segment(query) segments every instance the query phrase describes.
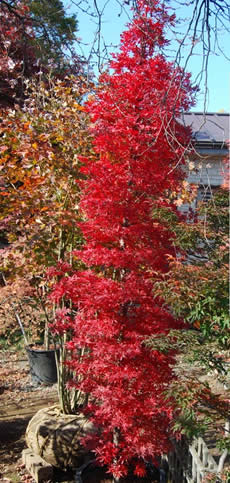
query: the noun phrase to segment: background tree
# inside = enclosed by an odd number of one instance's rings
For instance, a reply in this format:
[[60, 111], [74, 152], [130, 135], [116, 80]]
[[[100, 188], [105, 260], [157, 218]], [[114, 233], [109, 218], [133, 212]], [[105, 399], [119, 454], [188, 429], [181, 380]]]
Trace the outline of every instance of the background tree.
[[0, 33], [0, 102], [2, 106], [11, 106], [17, 103], [21, 104], [24, 98], [24, 93], [25, 87], [24, 80], [29, 78], [37, 73], [44, 74], [48, 72], [60, 76], [83, 73], [83, 64], [81, 60], [74, 49], [74, 43], [76, 40], [77, 23], [75, 15], [70, 16], [66, 15], [62, 2], [58, 0], [52, 0], [51, 2], [21, 1], [7, 1], [2, 0], [0, 4], [0, 16], [1, 20]]
[[0, 100], [1, 106], [5, 106], [12, 105], [16, 102], [21, 102], [23, 95], [23, 79], [29, 77], [38, 71], [35, 54], [32, 44], [34, 36], [29, 11], [27, 6], [20, 3], [12, 12], [2, 1], [0, 7], [0, 16], [1, 20], [0, 25]]
[[[1, 269], [7, 287], [1, 290], [2, 299], [6, 298], [8, 303], [9, 290], [17, 292], [17, 299], [21, 298], [21, 303], [25, 295], [29, 295], [33, 306], [37, 304], [44, 317], [48, 315], [44, 309], [44, 296], [48, 288], [46, 273], [48, 267], [66, 258], [71, 265], [71, 248], [82, 241], [76, 224], [79, 220], [78, 209], [79, 187], [78, 183], [80, 162], [78, 156], [89, 152], [90, 140], [86, 130], [87, 116], [82, 105], [82, 100], [89, 90], [83, 78], [69, 78], [62, 81], [50, 81], [49, 87], [45, 82], [30, 82], [28, 86], [28, 97], [22, 109], [2, 110], [0, 114], [0, 146], [1, 176], [0, 199], [1, 213], [0, 218], [1, 230], [9, 244], [0, 251]], [[4, 324], [5, 330], [7, 322], [13, 324], [7, 317]], [[39, 321], [36, 326], [40, 332]]]
[[[177, 346], [180, 354], [178, 368], [179, 382], [173, 383], [168, 395], [176, 401], [176, 409], [175, 428], [179, 429], [189, 437], [203, 435], [210, 427], [215, 429], [215, 434], [221, 448], [229, 447], [229, 433], [225, 430], [223, 421], [227, 421], [229, 417], [229, 402], [227, 394], [229, 383], [228, 363], [230, 355], [229, 322], [229, 268], [228, 264], [229, 250], [229, 194], [227, 189], [218, 189], [208, 203], [200, 201], [197, 212], [198, 220], [178, 224], [176, 218], [168, 217], [171, 228], [176, 236], [172, 242], [176, 242], [178, 257], [169, 259], [169, 270], [167, 274], [163, 275], [162, 280], [156, 282], [154, 290], [156, 296], [163, 296], [166, 304], [170, 306], [175, 317], [183, 318], [188, 324], [189, 329], [181, 332], [173, 331], [164, 338], [159, 339], [153, 335], [147, 342], [148, 347], [157, 348], [167, 353], [173, 343]], [[162, 217], [166, 215], [161, 212], [158, 216]], [[213, 383], [218, 377], [219, 383]], [[198, 252], [200, 257], [195, 257]], [[219, 389], [222, 382], [222, 390]], [[217, 391], [215, 385], [219, 386]]]
[[[187, 110], [193, 102], [188, 75], [168, 62], [160, 52], [167, 43], [163, 32], [174, 20], [161, 3], [140, 1], [138, 13], [121, 39], [121, 49], [110, 64], [113, 74], [102, 74], [95, 99], [88, 102], [87, 109], [91, 116], [96, 156], [81, 158], [84, 165], [81, 171], [87, 177], [83, 184], [80, 206], [84, 221], [80, 224], [86, 243], [82, 250], [75, 250], [73, 254], [90, 268], [62, 278], [54, 290], [53, 297], [58, 302], [64, 299], [65, 307], [69, 303], [69, 310], [61, 311], [58, 315], [55, 330], [62, 331], [66, 324], [72, 329], [72, 338], [67, 347], [72, 351], [71, 367], [81, 378], [74, 382], [78, 388], [89, 395], [86, 411], [99, 429], [99, 434], [94, 435], [95, 452], [100, 463], [108, 465], [116, 480], [127, 472], [131, 464], [135, 474], [142, 476], [145, 472], [145, 461], [157, 462], [157, 458], [170, 447], [169, 437], [172, 409], [165, 399], [164, 392], [172, 377], [173, 351], [166, 355], [147, 349], [143, 343], [146, 337], [152, 334], [166, 334], [170, 328], [177, 328], [182, 326], [163, 305], [162, 297], [154, 298], [152, 277], [155, 272], [162, 274], [167, 270], [167, 256], [173, 253], [173, 246], [170, 242], [171, 228], [159, 220], [153, 220], [151, 214], [154, 207], [166, 207], [174, 214], [175, 208], [169, 197], [169, 191], [178, 192], [185, 173], [181, 168], [190, 132], [176, 121], [182, 110]], [[77, 312], [73, 317], [72, 308]], [[79, 358], [79, 349], [83, 350]]]
[[76, 36], [78, 24], [76, 14], [68, 15], [61, 0], [44, 0], [40, 1], [34, 0], [29, 0], [28, 4], [31, 14], [32, 23], [35, 34], [35, 47], [37, 52], [37, 56], [41, 59], [41, 63], [46, 65], [47, 61], [56, 70], [60, 71], [70, 67], [76, 57], [76, 53], [74, 43], [78, 40]]

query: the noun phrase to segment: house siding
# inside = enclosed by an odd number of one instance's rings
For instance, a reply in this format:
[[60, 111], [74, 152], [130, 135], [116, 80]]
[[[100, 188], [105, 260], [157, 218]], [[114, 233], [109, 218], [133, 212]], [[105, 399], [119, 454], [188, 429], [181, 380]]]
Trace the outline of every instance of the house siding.
[[199, 185], [203, 185], [207, 186], [208, 185], [217, 187], [222, 185], [224, 178], [224, 167], [222, 158], [221, 159], [213, 160], [204, 161], [198, 160], [194, 162], [194, 170], [188, 171], [188, 179], [187, 177], [189, 183]]

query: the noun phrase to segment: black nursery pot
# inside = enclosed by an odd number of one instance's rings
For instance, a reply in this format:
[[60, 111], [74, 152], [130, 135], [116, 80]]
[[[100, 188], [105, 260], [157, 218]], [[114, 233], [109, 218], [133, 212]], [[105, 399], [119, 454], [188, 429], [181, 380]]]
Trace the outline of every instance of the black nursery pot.
[[57, 369], [55, 355], [55, 350], [49, 350], [37, 349], [31, 348], [34, 346], [27, 346], [26, 349], [29, 361], [31, 375], [33, 383], [44, 383], [48, 385], [51, 385], [57, 382]]

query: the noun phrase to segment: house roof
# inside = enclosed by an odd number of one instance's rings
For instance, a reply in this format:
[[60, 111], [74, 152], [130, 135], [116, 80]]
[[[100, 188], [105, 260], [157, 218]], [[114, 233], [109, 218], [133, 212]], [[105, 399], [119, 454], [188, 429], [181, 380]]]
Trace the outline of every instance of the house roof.
[[181, 118], [184, 125], [191, 127], [195, 140], [200, 144], [206, 143], [221, 144], [226, 144], [226, 141], [230, 139], [230, 127], [229, 123], [230, 119], [230, 113], [206, 113], [206, 114], [199, 112], [191, 112], [182, 114]]

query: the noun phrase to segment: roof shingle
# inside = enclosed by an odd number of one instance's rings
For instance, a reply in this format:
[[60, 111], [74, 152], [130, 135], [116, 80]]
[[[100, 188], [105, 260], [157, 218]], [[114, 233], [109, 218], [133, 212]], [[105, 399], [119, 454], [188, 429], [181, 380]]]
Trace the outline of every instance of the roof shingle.
[[191, 112], [182, 114], [181, 118], [184, 125], [191, 127], [194, 137], [198, 143], [205, 143], [209, 142], [214, 143], [220, 143], [225, 144], [230, 138], [230, 128], [229, 123], [230, 117], [229, 113], [206, 113], [206, 114], [199, 112]]

